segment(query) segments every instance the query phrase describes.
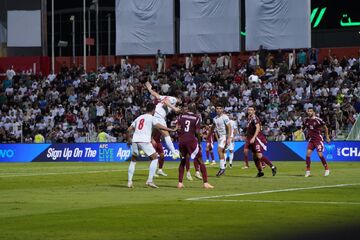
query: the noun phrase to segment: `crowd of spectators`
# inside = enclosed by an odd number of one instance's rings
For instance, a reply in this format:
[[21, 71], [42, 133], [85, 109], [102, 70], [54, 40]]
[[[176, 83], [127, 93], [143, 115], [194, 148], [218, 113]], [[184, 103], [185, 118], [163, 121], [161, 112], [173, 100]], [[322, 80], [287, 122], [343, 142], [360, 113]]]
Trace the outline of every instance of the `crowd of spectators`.
[[[149, 68], [142, 68], [125, 60], [122, 64], [108, 67], [100, 67], [97, 72], [85, 73], [82, 67], [63, 65], [58, 73], [46, 76], [34, 75], [30, 72], [16, 72], [10, 68], [6, 71], [6, 79], [1, 82], [0, 99], [0, 143], [32, 142], [36, 133], [41, 133], [47, 142], [55, 143], [96, 141], [97, 134], [101, 131], [106, 131], [120, 142], [125, 140], [127, 128], [134, 118], [141, 114], [147, 102], [153, 100], [143, 84], [149, 80], [156, 91], [163, 95], [170, 95], [182, 98], [183, 105], [195, 101], [204, 122], [208, 122], [215, 114], [214, 104], [221, 102], [227, 113], [237, 121], [239, 126], [238, 140], [242, 140], [247, 123], [246, 114], [246, 106], [255, 106], [262, 123], [264, 134], [271, 140], [277, 141], [292, 140], [294, 132], [301, 128], [306, 109], [311, 106], [320, 117], [324, 119], [334, 138], [341, 131], [350, 130], [360, 111], [360, 95], [359, 66], [360, 58], [352, 56], [339, 58], [331, 53], [320, 62], [316, 49], [300, 50], [295, 53], [293, 64], [289, 65], [288, 54], [280, 50], [275, 52], [267, 51], [260, 47], [259, 51], [253, 54], [245, 61], [239, 61], [236, 65], [231, 63], [231, 55], [220, 55], [215, 59], [211, 59], [208, 55], [204, 55], [199, 62], [193, 62], [188, 69], [185, 65], [173, 65], [164, 72], [159, 73]], [[175, 125], [176, 114], [169, 114], [168, 125]]]

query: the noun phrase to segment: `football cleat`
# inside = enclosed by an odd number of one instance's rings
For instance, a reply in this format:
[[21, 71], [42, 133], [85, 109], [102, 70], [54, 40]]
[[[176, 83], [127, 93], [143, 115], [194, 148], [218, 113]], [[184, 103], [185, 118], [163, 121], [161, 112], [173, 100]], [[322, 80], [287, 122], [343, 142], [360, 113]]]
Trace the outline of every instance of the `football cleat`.
[[243, 166], [242, 169], [248, 169], [250, 167], [248, 166]]
[[158, 186], [157, 186], [152, 182], [146, 182], [146, 185], [149, 187], [154, 188], [158, 188]]
[[258, 177], [263, 177], [264, 175], [264, 173], [262, 172], [257, 172], [259, 173], [255, 176]]
[[203, 187], [206, 189], [212, 189], [215, 187], [213, 186], [206, 182], [206, 183], [203, 184]]
[[219, 177], [225, 173], [225, 169], [220, 169], [216, 175], [218, 177]]
[[326, 171], [325, 169], [324, 175], [325, 177], [330, 175], [330, 170], [328, 168]]
[[195, 176], [197, 178], [201, 180], [203, 179], [200, 173], [201, 172], [196, 171]]
[[215, 161], [211, 161], [213, 162], [209, 165], [216, 165], [216, 162]]
[[232, 164], [229, 164], [229, 167], [232, 168]]
[[188, 172], [186, 178], [188, 179], [186, 180], [192, 181], [193, 179], [190, 173], [191, 172]]
[[311, 171], [306, 171], [305, 176], [305, 177], [309, 177], [311, 175], [310, 172]]
[[169, 176], [165, 173], [164, 173], [162, 169], [159, 169], [157, 172], [158, 175], [165, 176]]
[[132, 181], [129, 181], [127, 185], [129, 189], [130, 188], [134, 188]]
[[177, 151], [176, 151], [172, 154], [172, 158], [175, 160], [179, 158], [180, 158], [179, 152]]
[[277, 167], [276, 166], [272, 166], [271, 171], [272, 169], [272, 174], [274, 177], [277, 173]]
[[178, 190], [179, 189], [185, 188], [184, 187], [183, 183], [179, 182], [177, 186]]
[[209, 165], [210, 163], [210, 161], [208, 160], [206, 160], [205, 165]]

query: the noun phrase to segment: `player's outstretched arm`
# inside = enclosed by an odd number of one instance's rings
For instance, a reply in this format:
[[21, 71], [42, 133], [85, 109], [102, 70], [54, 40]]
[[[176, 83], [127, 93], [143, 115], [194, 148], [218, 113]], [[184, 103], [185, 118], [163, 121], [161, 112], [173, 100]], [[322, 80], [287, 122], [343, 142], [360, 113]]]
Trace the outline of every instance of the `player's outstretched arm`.
[[167, 127], [162, 125], [158, 123], [156, 125], [155, 123], [155, 128], [160, 129], [158, 130], [163, 130], [171, 132], [173, 132], [177, 131], [178, 128], [177, 127], [172, 129], [171, 128], [167, 128]]
[[150, 93], [150, 94], [156, 98], [156, 99], [160, 99], [160, 94], [159, 94], [155, 91], [153, 90], [151, 85], [150, 82], [146, 82], [145, 85], [147, 89]]
[[163, 102], [166, 106], [170, 108], [175, 112], [177, 113], [181, 111], [181, 109], [180, 108], [175, 106], [170, 103], [168, 99], [165, 99]]

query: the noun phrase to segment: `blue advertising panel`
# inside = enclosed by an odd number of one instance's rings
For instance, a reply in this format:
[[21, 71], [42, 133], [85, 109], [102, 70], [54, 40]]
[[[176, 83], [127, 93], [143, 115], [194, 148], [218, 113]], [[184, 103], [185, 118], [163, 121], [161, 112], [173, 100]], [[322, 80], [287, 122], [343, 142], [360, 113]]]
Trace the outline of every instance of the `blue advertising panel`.
[[[131, 156], [131, 150], [126, 143], [86, 143], [82, 144], [0, 144], [0, 162], [90, 162], [123, 162], [128, 160]], [[307, 147], [307, 142], [268, 142], [268, 151], [263, 153], [272, 161], [304, 161]], [[352, 141], [337, 141], [324, 145], [324, 155], [327, 160], [332, 161], [360, 161], [360, 142]], [[244, 142], [236, 142], [234, 150], [234, 160], [243, 160]], [[167, 149], [164, 143], [165, 161], [173, 161], [171, 152]], [[202, 142], [202, 154], [204, 161], [206, 158], [206, 143]], [[217, 144], [215, 141], [213, 150], [215, 156], [215, 160], [219, 161], [217, 150]], [[315, 150], [310, 158], [314, 161], [320, 161]], [[147, 160], [148, 158], [143, 154], [139, 160]], [[178, 148], [178, 144], [174, 142], [175, 148]], [[248, 159], [252, 159], [251, 152]]]

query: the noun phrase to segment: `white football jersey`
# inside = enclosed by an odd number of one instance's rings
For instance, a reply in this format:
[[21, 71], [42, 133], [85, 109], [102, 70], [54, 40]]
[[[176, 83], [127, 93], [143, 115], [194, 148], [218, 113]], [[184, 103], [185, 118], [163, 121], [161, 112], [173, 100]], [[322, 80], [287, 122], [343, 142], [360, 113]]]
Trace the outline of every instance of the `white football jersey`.
[[225, 114], [220, 115], [222, 116], [216, 116], [213, 120], [214, 123], [216, 127], [215, 128], [219, 136], [219, 137], [228, 135], [226, 134], [226, 125], [228, 124], [230, 120], [228, 116]]
[[167, 107], [165, 103], [163, 103], [164, 100], [168, 100], [169, 101], [171, 105], [175, 106], [177, 102], [177, 100], [175, 97], [169, 96], [160, 96], [160, 101], [156, 106], [155, 112], [154, 116], [156, 117], [165, 119], [166, 115], [172, 110], [171, 108]]
[[131, 141], [136, 143], [139, 142], [146, 143], [151, 142], [152, 131], [154, 124], [155, 126], [154, 120], [154, 116], [153, 116], [149, 114], [143, 114], [135, 119], [131, 125], [135, 130]]
[[234, 137], [235, 129], [239, 128], [237, 126], [237, 122], [233, 120], [230, 120], [231, 128], [231, 132], [230, 137], [234, 138], [232, 137]]

